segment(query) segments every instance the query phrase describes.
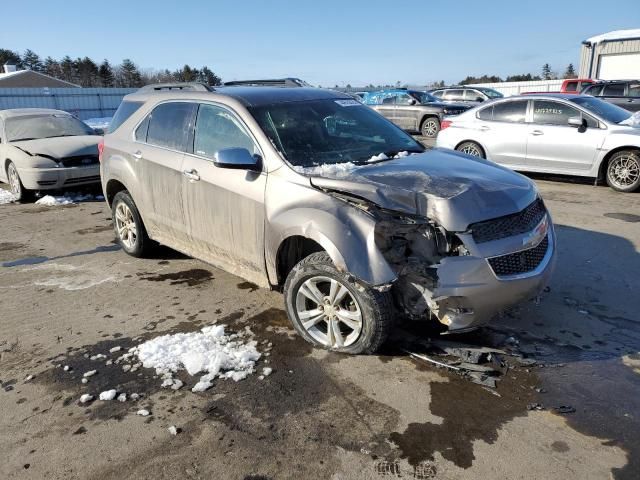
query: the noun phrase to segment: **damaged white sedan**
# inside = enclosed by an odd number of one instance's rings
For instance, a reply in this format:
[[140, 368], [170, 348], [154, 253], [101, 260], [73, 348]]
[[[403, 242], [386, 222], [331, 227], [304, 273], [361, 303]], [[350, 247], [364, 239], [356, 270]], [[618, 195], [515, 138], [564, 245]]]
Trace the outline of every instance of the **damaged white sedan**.
[[198, 84], [152, 85], [126, 97], [117, 113], [102, 147], [102, 175], [105, 197], [112, 210], [116, 234], [125, 252], [142, 257], [157, 241], [266, 287], [284, 291], [287, 314], [300, 335], [317, 346], [347, 353], [370, 353], [380, 348], [398, 317], [437, 322], [450, 332], [463, 331], [484, 324], [502, 310], [539, 294], [549, 281], [555, 258], [555, 236], [551, 219], [531, 179], [490, 162], [452, 151], [429, 151], [382, 116], [345, 95], [317, 88], [227, 87], [213, 89]]
[[68, 113], [60, 110], [27, 108], [0, 110], [0, 182], [8, 183], [16, 200], [28, 200], [35, 191], [61, 189], [100, 182], [97, 147], [100, 137], [90, 127]]

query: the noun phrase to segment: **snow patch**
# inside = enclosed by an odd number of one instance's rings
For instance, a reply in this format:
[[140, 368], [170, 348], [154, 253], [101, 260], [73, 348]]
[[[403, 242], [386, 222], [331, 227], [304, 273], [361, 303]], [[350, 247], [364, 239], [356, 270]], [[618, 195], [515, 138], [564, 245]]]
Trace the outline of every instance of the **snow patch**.
[[0, 205], [5, 204], [14, 203], [17, 199], [15, 195], [9, 191], [0, 188]]
[[105, 199], [102, 195], [82, 194], [76, 194], [68, 193], [62, 196], [58, 196], [46, 195], [41, 198], [34, 203], [46, 206], [59, 206], [75, 204], [75, 203], [89, 201], [100, 201]]
[[84, 119], [84, 123], [90, 126], [91, 128], [96, 129], [101, 128], [99, 129], [107, 130], [111, 122], [112, 117], [96, 117], [98, 118], [93, 118], [85, 120]]
[[178, 390], [182, 385], [182, 381], [173, 378], [173, 374], [181, 370], [186, 370], [189, 375], [204, 374], [192, 389], [193, 392], [202, 392], [211, 387], [215, 378], [225, 378], [240, 381], [254, 372], [254, 365], [261, 355], [256, 348], [257, 342], [252, 340], [245, 341], [245, 337], [253, 336], [249, 328], [237, 334], [225, 335], [224, 325], [214, 325], [203, 328], [200, 332], [182, 333], [160, 336], [134, 347], [131, 352], [137, 356], [145, 368], [154, 368], [156, 372], [163, 380], [162, 386]]
[[178, 434], [178, 430], [177, 427], [172, 425], [168, 427], [168, 430], [171, 435], [174, 436]]
[[634, 127], [640, 127], [640, 111], [633, 113], [630, 117], [620, 123], [620, 125], [626, 125]]
[[113, 400], [116, 396], [116, 392], [117, 393], [115, 389], [111, 389], [111, 390], [104, 391], [100, 393], [99, 398], [100, 400], [105, 401], [109, 401]]
[[83, 394], [80, 398], [80, 403], [87, 403], [93, 401], [94, 397], [93, 395], [87, 394]]
[[608, 41], [616, 40], [635, 39], [640, 38], [640, 29], [629, 29], [627, 30], [618, 30], [594, 36], [587, 39], [584, 41], [592, 44], [596, 44], [601, 42]]
[[351, 162], [345, 162], [347, 163], [325, 164], [310, 167], [294, 166], [292, 167], [297, 172], [306, 175], [333, 176], [331, 175], [347, 175], [352, 171], [362, 167]]
[[141, 416], [145, 416], [145, 417], [150, 415], [150, 412], [148, 410], [144, 409], [141, 409], [136, 412], [136, 414]]

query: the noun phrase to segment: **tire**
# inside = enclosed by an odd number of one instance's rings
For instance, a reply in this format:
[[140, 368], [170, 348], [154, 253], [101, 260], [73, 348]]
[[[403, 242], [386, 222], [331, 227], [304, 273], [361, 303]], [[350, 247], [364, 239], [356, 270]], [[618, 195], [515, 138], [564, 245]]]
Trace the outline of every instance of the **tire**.
[[626, 193], [636, 191], [640, 186], [640, 152], [632, 150], [625, 150], [614, 153], [609, 159], [606, 170], [606, 180], [608, 185], [613, 189], [617, 191]]
[[[382, 292], [357, 284], [351, 275], [339, 272], [326, 252], [316, 252], [306, 257], [295, 266], [287, 277], [284, 288], [285, 307], [291, 322], [296, 330], [305, 340], [318, 347], [349, 354], [368, 354], [376, 352], [387, 339], [393, 325], [393, 311], [392, 300], [389, 292]], [[301, 318], [300, 313], [316, 312]], [[332, 303], [330, 296], [335, 297]]]
[[486, 158], [485, 153], [482, 147], [478, 143], [471, 141], [465, 141], [456, 147], [456, 151], [462, 152], [468, 155], [475, 156], [481, 158]]
[[143, 257], [151, 251], [152, 243], [149, 238], [136, 205], [130, 195], [127, 191], [120, 191], [115, 196], [112, 205], [112, 218], [116, 237], [118, 242], [126, 253], [134, 257]]
[[426, 137], [431, 138], [435, 138], [440, 130], [440, 120], [436, 117], [428, 117], [423, 120], [421, 127], [421, 134]]
[[10, 161], [7, 166], [7, 170], [6, 171], [11, 193], [16, 197], [16, 201], [23, 202], [32, 200], [34, 196], [34, 192], [30, 190], [25, 189], [20, 178], [16, 167], [13, 162]]

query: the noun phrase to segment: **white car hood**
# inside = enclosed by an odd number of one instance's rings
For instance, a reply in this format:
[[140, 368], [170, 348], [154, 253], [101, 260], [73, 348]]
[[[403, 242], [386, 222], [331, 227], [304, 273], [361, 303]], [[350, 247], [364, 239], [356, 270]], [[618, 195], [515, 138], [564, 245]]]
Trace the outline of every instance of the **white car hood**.
[[88, 155], [97, 155], [98, 151], [97, 146], [101, 137], [96, 135], [88, 135], [84, 136], [60, 137], [13, 142], [9, 144], [33, 156], [41, 156], [57, 160], [69, 157]]

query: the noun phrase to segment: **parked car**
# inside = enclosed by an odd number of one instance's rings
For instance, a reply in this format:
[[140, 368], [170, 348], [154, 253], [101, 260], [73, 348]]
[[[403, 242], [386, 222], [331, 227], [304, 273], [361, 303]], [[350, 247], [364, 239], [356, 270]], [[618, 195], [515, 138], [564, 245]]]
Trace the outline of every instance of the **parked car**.
[[403, 89], [386, 90], [366, 93], [363, 98], [363, 102], [403, 129], [412, 132], [420, 132], [424, 137], [435, 138], [440, 130], [440, 124], [445, 116], [460, 114], [471, 107], [463, 104], [448, 104], [440, 101], [428, 93], [419, 91]]
[[611, 188], [627, 193], [636, 190], [640, 185], [640, 125], [633, 125], [629, 111], [587, 95], [548, 94], [516, 96], [483, 105], [461, 115], [454, 120], [442, 125], [442, 130], [437, 140], [437, 146], [456, 150], [478, 157], [484, 158], [519, 171], [541, 172], [600, 178], [604, 177]]
[[454, 86], [430, 90], [429, 92], [438, 99], [445, 102], [460, 102], [473, 105], [474, 106], [485, 101], [499, 98], [503, 98], [503, 94], [493, 89], [485, 87]]
[[100, 138], [90, 127], [68, 113], [60, 110], [27, 108], [0, 110], [0, 181], [8, 183], [12, 192], [19, 201], [29, 199], [35, 191], [58, 189], [100, 182], [98, 159], [98, 145]]
[[613, 80], [609, 81], [599, 81], [590, 85], [583, 89], [582, 94], [591, 95], [608, 102], [612, 103], [632, 112], [640, 111], [640, 80]]
[[125, 252], [138, 257], [146, 255], [153, 239], [265, 287], [284, 291], [286, 313], [301, 337], [318, 346], [349, 353], [373, 352], [380, 347], [399, 315], [422, 320], [437, 319], [450, 332], [466, 330], [488, 321], [500, 310], [536, 295], [548, 282], [555, 256], [555, 237], [551, 220], [532, 180], [487, 161], [454, 152], [430, 151], [376, 112], [340, 92], [311, 88], [226, 87], [212, 89], [196, 84], [191, 89], [167, 90], [144, 88], [125, 97], [100, 148], [103, 191], [112, 212], [116, 235]]
[[574, 79], [566, 79], [562, 82], [560, 90], [556, 91], [539, 91], [523, 92], [523, 94], [538, 94], [561, 93], [573, 93], [578, 94], [587, 86], [595, 82], [594, 80], [588, 79], [572, 78]]

